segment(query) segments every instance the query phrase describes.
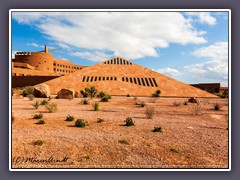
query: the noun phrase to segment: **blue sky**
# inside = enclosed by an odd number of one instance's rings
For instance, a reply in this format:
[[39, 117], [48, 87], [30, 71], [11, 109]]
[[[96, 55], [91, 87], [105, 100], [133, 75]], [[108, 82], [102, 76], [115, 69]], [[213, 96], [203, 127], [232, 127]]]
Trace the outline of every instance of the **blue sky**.
[[100, 62], [115, 56], [120, 56], [146, 67], [186, 83], [205, 83], [220, 82], [223, 86], [227, 86], [228, 80], [228, 12], [198, 12], [193, 12], [12, 12], [12, 50], [13, 54], [17, 51], [39, 51], [43, 50], [45, 44], [49, 46], [49, 49], [56, 48], [60, 49], [51, 52], [57, 58], [70, 60], [79, 65], [92, 65]]

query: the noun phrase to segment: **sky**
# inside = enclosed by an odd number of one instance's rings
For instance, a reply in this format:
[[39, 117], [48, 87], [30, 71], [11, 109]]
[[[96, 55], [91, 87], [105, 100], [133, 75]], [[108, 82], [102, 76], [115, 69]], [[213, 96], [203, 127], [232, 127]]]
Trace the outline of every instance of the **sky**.
[[[44, 45], [49, 46], [50, 52], [56, 58], [70, 60], [76, 64], [90, 66], [105, 60], [116, 56], [120, 56], [138, 64], [178, 80], [189, 84], [198, 83], [221, 83], [222, 86], [228, 86], [228, 40], [229, 36], [228, 27], [229, 17], [228, 12], [215, 12], [217, 11], [199, 12], [195, 11], [191, 12], [38, 12], [12, 12], [12, 57], [16, 51], [34, 52], [44, 50]], [[56, 50], [51, 50], [55, 48], [59, 48]]]

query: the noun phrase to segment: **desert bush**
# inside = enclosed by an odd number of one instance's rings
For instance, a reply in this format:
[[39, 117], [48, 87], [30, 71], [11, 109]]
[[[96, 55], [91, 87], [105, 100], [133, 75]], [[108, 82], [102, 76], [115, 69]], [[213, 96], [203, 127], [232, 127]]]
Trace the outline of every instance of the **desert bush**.
[[88, 125], [88, 122], [83, 119], [78, 119], [75, 123], [76, 127], [84, 128], [84, 127]]
[[103, 97], [106, 95], [103, 91], [100, 91], [98, 95], [98, 97], [102, 98]]
[[122, 139], [118, 141], [119, 143], [128, 145], [129, 144], [128, 140], [124, 139]]
[[39, 114], [35, 114], [33, 117], [33, 119], [42, 119], [43, 118], [43, 114], [41, 113]]
[[218, 110], [220, 110], [221, 106], [219, 103], [215, 103], [214, 105], [213, 103], [213, 109], [217, 111]]
[[154, 127], [153, 132], [162, 132], [162, 128], [160, 127]]
[[30, 101], [34, 100], [35, 96], [32, 94], [28, 94], [27, 97], [28, 97]]
[[100, 102], [95, 102], [93, 105], [94, 112], [95, 111], [101, 111], [102, 109], [99, 103]]
[[40, 103], [40, 105], [44, 105], [48, 104], [48, 101], [44, 100], [43, 99]]
[[134, 126], [135, 124], [133, 120], [131, 120], [133, 119], [129, 117], [127, 118], [126, 118], [125, 122], [126, 124], [124, 125], [129, 126]]
[[26, 97], [28, 94], [27, 90], [25, 89], [23, 89], [22, 93], [23, 97]]
[[154, 94], [152, 94], [152, 97], [160, 97], [161, 91], [160, 90], [156, 90]]
[[144, 107], [145, 106], [145, 102], [142, 101], [139, 105], [140, 107]]
[[179, 150], [176, 148], [170, 148], [170, 152], [179, 153]]
[[104, 121], [105, 120], [101, 118], [97, 118], [97, 123], [100, 123]]
[[204, 109], [204, 105], [200, 102], [196, 103], [190, 106], [189, 107], [190, 112], [191, 112], [195, 115], [201, 115], [203, 113]]
[[82, 95], [82, 97], [88, 97], [88, 93], [82, 90], [80, 92]]
[[45, 107], [48, 111], [48, 112], [52, 113], [57, 111], [57, 104], [55, 103], [49, 103], [45, 105]]
[[93, 96], [94, 98], [97, 92], [97, 90], [95, 86], [90, 86], [89, 88], [85, 88], [85, 92], [86, 92], [90, 95], [91, 99]]
[[174, 101], [173, 104], [175, 106], [180, 106], [182, 104], [180, 102]]
[[130, 94], [127, 94], [127, 97], [130, 97]]
[[35, 124], [45, 124], [45, 121], [41, 119]]
[[147, 107], [145, 112], [146, 116], [147, 119], [151, 119], [153, 116], [155, 112], [154, 107], [150, 106]]
[[84, 105], [89, 104], [89, 100], [87, 99], [83, 99], [82, 102], [82, 104], [86, 104]]
[[103, 102], [108, 102], [109, 101], [109, 97], [106, 95], [102, 97], [101, 100]]
[[39, 140], [37, 140], [33, 142], [33, 145], [36, 146], [42, 146], [44, 142], [45, 141]]
[[184, 105], [188, 105], [188, 101], [184, 101], [183, 104]]
[[38, 108], [40, 104], [39, 101], [35, 101], [32, 105], [33, 105], [35, 109], [39, 109]]
[[74, 116], [71, 116], [69, 115], [67, 116], [65, 121], [73, 121], [74, 120]]

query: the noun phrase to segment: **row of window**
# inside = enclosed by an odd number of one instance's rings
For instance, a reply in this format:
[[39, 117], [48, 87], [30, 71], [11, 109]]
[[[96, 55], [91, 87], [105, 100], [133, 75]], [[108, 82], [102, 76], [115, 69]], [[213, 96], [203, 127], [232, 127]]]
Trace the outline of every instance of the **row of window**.
[[103, 77], [89, 76], [84, 76], [82, 80], [82, 82], [88, 82], [99, 81], [112, 80], [116, 81], [117, 79], [117, 77]]
[[128, 82], [136, 84], [143, 86], [145, 86], [158, 87], [158, 85], [155, 79], [156, 78], [143, 78], [127, 77], [122, 77], [122, 81]]
[[128, 65], [132, 65], [132, 62], [130, 62], [121, 58], [115, 58], [104, 62], [104, 64], [115, 64]]
[[82, 69], [81, 67], [77, 67], [64, 65], [60, 64], [53, 63], [54, 66], [62, 67], [66, 68], [77, 69], [77, 70]]
[[[122, 77], [122, 81], [127, 82], [133, 83], [138, 85], [145, 86], [158, 87], [158, 85], [155, 79], [156, 78], [144, 78], [128, 77]], [[82, 82], [86, 82], [101, 81], [109, 80], [114, 81], [112, 80], [116, 81], [117, 79], [117, 77], [105, 77], [89, 76], [83, 76], [82, 81]]]
[[54, 71], [62, 72], [69, 73], [73, 73], [75, 71], [66, 70], [58, 69], [54, 68]]

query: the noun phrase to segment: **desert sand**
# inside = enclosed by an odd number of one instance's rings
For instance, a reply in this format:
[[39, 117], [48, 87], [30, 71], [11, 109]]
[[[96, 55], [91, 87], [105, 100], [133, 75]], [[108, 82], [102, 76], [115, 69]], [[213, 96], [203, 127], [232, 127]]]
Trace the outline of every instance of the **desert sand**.
[[[81, 104], [82, 98], [74, 98], [73, 100], [63, 99], [52, 99], [49, 101], [57, 103], [58, 108], [57, 112], [49, 113], [43, 105], [36, 109], [32, 106], [33, 102], [37, 100], [43, 100], [36, 98], [31, 102], [27, 97], [12, 99], [12, 110], [14, 118], [12, 125], [12, 168], [228, 168], [228, 155], [229, 151], [228, 142], [228, 103], [226, 99], [214, 98], [209, 98], [199, 99], [202, 106], [201, 114], [196, 116], [194, 108], [197, 104], [189, 103], [186, 105], [174, 106], [173, 101], [183, 103], [187, 98], [165, 98], [139, 97], [136, 99], [133, 97], [121, 97], [115, 96], [108, 102], [100, 102], [102, 109], [101, 111], [93, 111], [92, 104], [96, 101], [101, 101], [96, 98], [90, 100], [88, 105]], [[155, 113], [152, 119], [147, 119], [145, 113], [147, 106], [154, 106]], [[75, 122], [78, 118], [88, 121], [88, 126], [81, 128], [75, 127]], [[47, 123], [40, 125], [35, 123], [39, 120], [33, 119], [33, 115], [43, 113], [43, 120]], [[124, 121], [127, 117], [131, 117], [135, 123], [135, 126], [126, 127]], [[219, 111], [213, 110], [213, 103], [218, 103], [222, 106]], [[68, 115], [75, 116], [74, 121], [64, 121]], [[163, 132], [153, 132], [154, 127], [161, 127]], [[38, 140], [44, 141], [42, 145], [35, 145], [32, 143]], [[97, 118], [104, 118], [103, 122], [97, 124]], [[137, 103], [143, 102], [147, 105], [140, 107]]]

